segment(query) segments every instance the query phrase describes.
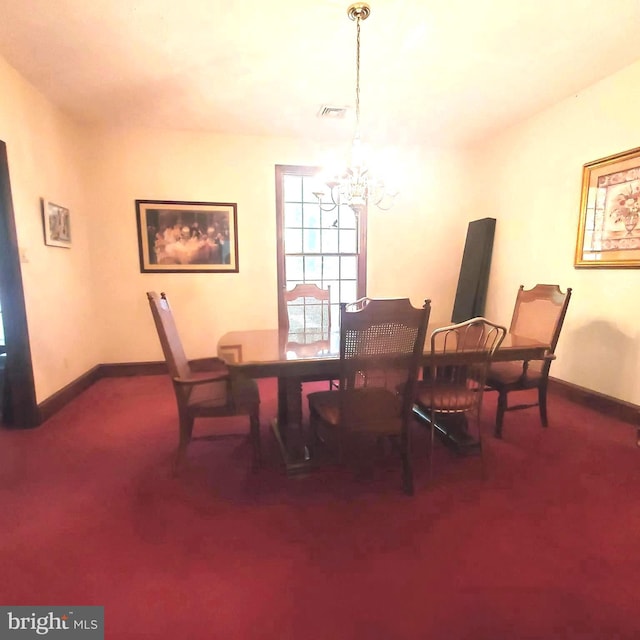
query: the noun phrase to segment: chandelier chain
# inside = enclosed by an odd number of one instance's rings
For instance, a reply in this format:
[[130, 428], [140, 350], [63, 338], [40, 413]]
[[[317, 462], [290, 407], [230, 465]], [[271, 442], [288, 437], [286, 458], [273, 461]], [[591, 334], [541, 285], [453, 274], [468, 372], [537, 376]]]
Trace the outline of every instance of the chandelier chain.
[[356, 49], [356, 132], [359, 138], [360, 132], [360, 27], [361, 27], [360, 23], [361, 19], [359, 13], [356, 17], [357, 38], [356, 41], [357, 44]]

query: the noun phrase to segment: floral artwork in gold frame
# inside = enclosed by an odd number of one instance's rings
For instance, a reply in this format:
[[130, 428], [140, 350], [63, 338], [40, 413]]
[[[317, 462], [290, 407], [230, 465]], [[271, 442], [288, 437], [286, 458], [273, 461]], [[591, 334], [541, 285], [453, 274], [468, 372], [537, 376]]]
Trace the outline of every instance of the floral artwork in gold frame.
[[594, 161], [584, 165], [583, 172], [580, 215], [574, 266], [599, 268], [606, 267], [640, 267], [640, 147]]

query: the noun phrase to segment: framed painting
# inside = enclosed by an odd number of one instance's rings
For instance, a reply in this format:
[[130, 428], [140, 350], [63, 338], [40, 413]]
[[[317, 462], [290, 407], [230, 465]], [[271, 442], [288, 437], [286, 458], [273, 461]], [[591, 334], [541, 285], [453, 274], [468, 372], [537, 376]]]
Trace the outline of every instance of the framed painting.
[[45, 244], [51, 246], [67, 248], [71, 248], [71, 237], [70, 214], [69, 209], [44, 199], [41, 200]]
[[574, 263], [576, 267], [613, 268], [640, 268], [640, 147], [604, 158], [585, 164], [583, 168], [581, 201], [577, 243]]
[[151, 200], [135, 200], [136, 210], [140, 268], [142, 273], [163, 272], [177, 273], [186, 272], [238, 272], [237, 207], [235, 203], [190, 202]]

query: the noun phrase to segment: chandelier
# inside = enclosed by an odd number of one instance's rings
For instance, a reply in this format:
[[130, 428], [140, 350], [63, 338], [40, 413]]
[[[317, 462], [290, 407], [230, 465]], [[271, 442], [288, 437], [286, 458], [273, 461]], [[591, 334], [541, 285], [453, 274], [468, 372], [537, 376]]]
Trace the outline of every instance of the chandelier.
[[363, 2], [358, 2], [348, 6], [347, 13], [350, 19], [356, 22], [356, 100], [355, 104], [356, 118], [356, 125], [355, 134], [352, 142], [350, 164], [344, 171], [326, 180], [326, 185], [329, 189], [329, 195], [331, 202], [323, 205], [323, 200], [326, 194], [323, 190], [313, 191], [322, 210], [329, 211], [341, 204], [345, 204], [352, 208], [356, 215], [370, 203], [383, 210], [390, 210], [397, 193], [388, 191], [383, 180], [378, 176], [374, 175], [367, 165], [366, 159], [360, 132], [360, 38], [361, 22], [367, 19], [371, 12], [369, 5]]

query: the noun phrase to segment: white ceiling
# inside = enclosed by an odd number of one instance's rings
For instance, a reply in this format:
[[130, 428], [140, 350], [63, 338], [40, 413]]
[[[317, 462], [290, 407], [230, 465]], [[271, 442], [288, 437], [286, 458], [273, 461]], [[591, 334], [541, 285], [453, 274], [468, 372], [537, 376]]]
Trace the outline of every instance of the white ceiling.
[[[124, 125], [335, 139], [353, 133], [353, 108], [345, 120], [319, 120], [317, 114], [322, 105], [355, 106], [355, 24], [347, 16], [347, 0], [0, 0], [0, 55], [53, 102], [79, 120]], [[482, 139], [547, 107], [640, 58], [640, 0], [413, 0], [370, 0], [371, 16], [362, 23], [361, 117], [363, 134], [372, 141], [394, 142], [417, 141], [427, 144], [462, 144]]]

